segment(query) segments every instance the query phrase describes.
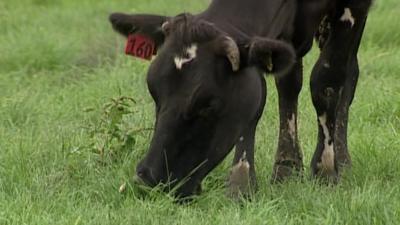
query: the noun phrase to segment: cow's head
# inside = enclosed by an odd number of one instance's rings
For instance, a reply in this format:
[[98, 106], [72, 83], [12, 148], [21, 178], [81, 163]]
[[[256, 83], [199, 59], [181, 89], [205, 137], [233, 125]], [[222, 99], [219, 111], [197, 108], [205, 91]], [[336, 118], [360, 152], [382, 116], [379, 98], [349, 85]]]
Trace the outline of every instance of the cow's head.
[[268, 70], [275, 73], [284, 73], [293, 64], [294, 58], [293, 49], [286, 43], [275, 40], [255, 38], [238, 45], [234, 39], [210, 23], [188, 14], [183, 14], [173, 18], [149, 15], [129, 15], [116, 13], [109, 16], [115, 30], [126, 36], [133, 33], [141, 33], [154, 40], [159, 49], [157, 57], [152, 61], [147, 77], [148, 88], [154, 100], [156, 107], [156, 116], [155, 129], [148, 153], [137, 167], [137, 176], [149, 186], [154, 186], [160, 183], [167, 183], [173, 186], [179, 185], [176, 192], [180, 196], [187, 196], [198, 192], [203, 178], [224, 159], [239, 139], [243, 132], [256, 122], [263, 107], [265, 93], [261, 70]]

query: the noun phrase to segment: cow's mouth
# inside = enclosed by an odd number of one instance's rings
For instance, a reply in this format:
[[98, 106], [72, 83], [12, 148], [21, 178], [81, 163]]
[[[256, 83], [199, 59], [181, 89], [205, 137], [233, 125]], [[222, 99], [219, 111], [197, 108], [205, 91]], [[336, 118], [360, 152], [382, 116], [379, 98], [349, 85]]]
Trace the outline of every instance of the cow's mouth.
[[140, 187], [144, 189], [151, 189], [156, 187], [160, 190], [167, 193], [171, 193], [177, 197], [180, 198], [188, 198], [188, 197], [197, 195], [201, 194], [202, 190], [201, 181], [197, 180], [197, 179], [186, 181], [179, 181], [176, 179], [172, 180], [171, 178], [169, 181], [165, 182], [162, 181], [157, 183], [153, 180], [150, 180], [142, 176], [138, 176], [142, 174], [135, 174], [132, 179], [135, 186]]

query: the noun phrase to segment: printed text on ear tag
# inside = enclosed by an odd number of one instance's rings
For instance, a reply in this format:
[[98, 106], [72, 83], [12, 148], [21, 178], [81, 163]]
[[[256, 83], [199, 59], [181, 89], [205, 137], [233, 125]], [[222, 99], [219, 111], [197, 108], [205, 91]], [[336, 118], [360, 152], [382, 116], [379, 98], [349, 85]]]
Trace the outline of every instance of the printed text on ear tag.
[[126, 45], [125, 52], [127, 55], [131, 55], [140, 58], [147, 60], [151, 60], [154, 53], [155, 55], [156, 53], [156, 47], [155, 42], [151, 39], [143, 35], [139, 34], [132, 34], [134, 35], [129, 35], [128, 38]]

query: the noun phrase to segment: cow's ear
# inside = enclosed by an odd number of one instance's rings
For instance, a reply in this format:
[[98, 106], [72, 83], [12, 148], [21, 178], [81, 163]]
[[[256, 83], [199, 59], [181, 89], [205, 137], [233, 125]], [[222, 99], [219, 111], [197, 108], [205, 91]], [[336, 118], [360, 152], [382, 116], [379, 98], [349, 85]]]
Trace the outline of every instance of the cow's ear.
[[109, 19], [114, 29], [119, 33], [126, 37], [131, 34], [138, 33], [143, 34], [153, 39], [158, 46], [162, 45], [164, 41], [165, 36], [162, 30], [162, 26], [168, 19], [168, 17], [155, 15], [137, 14], [132, 15], [121, 13], [114, 13], [109, 16]]
[[267, 72], [279, 75], [287, 74], [293, 66], [296, 61], [296, 54], [294, 49], [291, 44], [287, 43], [283, 41], [275, 40], [267, 38], [261, 38], [257, 37], [252, 40], [248, 46], [248, 56], [249, 64], [254, 64], [260, 67]]

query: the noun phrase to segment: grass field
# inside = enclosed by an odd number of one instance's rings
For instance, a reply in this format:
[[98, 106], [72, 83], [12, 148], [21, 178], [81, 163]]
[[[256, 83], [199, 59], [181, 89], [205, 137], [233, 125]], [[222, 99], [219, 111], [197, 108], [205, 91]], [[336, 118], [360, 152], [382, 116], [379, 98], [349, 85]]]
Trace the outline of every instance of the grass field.
[[[135, 165], [147, 149], [151, 135], [146, 129], [153, 126], [153, 104], [146, 87], [145, 76], [148, 64], [123, 55], [124, 40], [113, 32], [107, 20], [108, 14], [114, 11], [161, 13], [171, 15], [184, 11], [196, 12], [205, 7], [209, 0], [122, 0], [116, 1], [96, 0], [1, 0], [0, 5], [0, 224], [35, 224], [39, 225], [72, 224], [253, 224], [400, 224], [400, 23], [399, 17], [400, 5], [399, 0], [377, 0], [372, 9], [360, 53], [361, 76], [355, 101], [352, 107], [349, 135], [349, 144], [353, 159], [353, 170], [345, 175], [337, 187], [320, 186], [308, 179], [290, 181], [282, 185], [270, 185], [268, 181], [271, 174], [278, 133], [277, 98], [272, 78], [268, 78], [269, 88], [268, 103], [257, 133], [256, 160], [260, 189], [251, 202], [236, 203], [224, 196], [224, 184], [231, 161], [231, 155], [204, 180], [204, 193], [189, 205], [175, 204], [170, 196], [153, 191], [143, 195], [130, 185], [124, 195], [118, 192], [119, 185], [133, 175]], [[126, 114], [117, 122], [123, 127], [118, 130], [136, 141], [126, 146], [119, 146], [116, 140], [104, 143], [104, 131], [87, 127], [100, 124], [103, 105], [118, 96], [129, 96], [135, 98], [134, 113]], [[304, 86], [301, 96], [299, 121], [302, 148], [305, 155], [305, 165], [309, 164], [316, 142], [316, 117], [311, 103], [308, 85]], [[305, 60], [305, 75], [309, 74], [318, 52], [314, 50]], [[100, 154], [92, 146], [105, 146], [109, 146]], [[306, 75], [305, 85], [310, 80]], [[309, 174], [308, 165], [305, 172]]]

